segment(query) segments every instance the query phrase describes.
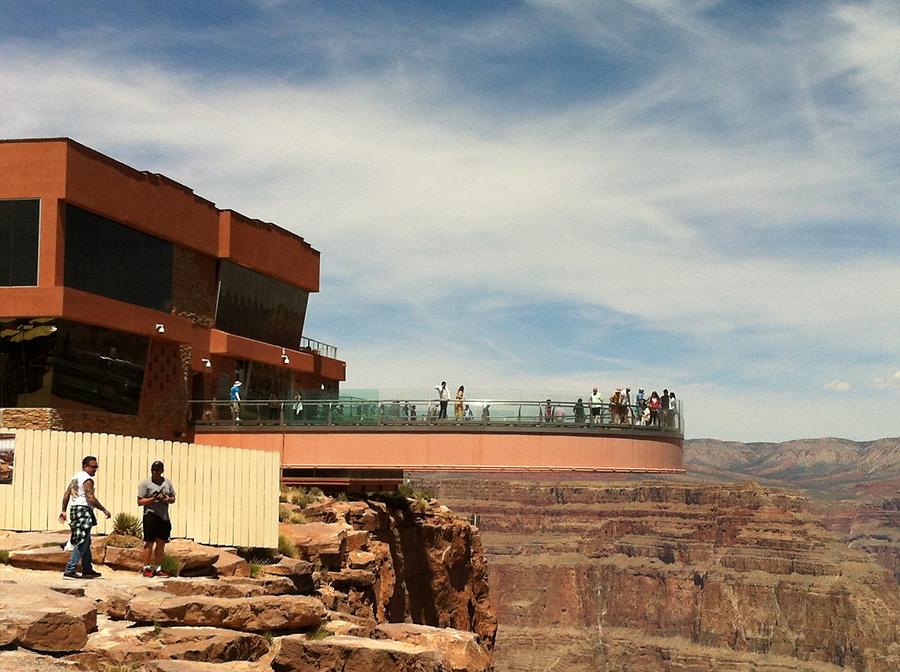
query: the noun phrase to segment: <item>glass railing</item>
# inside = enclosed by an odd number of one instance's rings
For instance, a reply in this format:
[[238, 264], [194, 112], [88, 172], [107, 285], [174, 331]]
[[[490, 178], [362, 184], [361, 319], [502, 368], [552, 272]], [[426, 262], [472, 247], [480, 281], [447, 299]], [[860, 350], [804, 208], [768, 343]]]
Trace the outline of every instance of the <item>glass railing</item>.
[[537, 401], [481, 399], [445, 402], [445, 406], [438, 400], [383, 400], [345, 399], [323, 400], [273, 400], [234, 401], [198, 400], [189, 402], [193, 422], [197, 425], [275, 426], [292, 428], [342, 426], [419, 427], [432, 426], [470, 428], [511, 427], [528, 427], [552, 431], [568, 429], [631, 429], [650, 432], [684, 433], [683, 406], [680, 401], [676, 409], [652, 410], [643, 405], [592, 404], [566, 401]]
[[299, 350], [313, 354], [335, 359], [337, 358], [337, 347], [303, 336], [300, 340], [299, 346]]

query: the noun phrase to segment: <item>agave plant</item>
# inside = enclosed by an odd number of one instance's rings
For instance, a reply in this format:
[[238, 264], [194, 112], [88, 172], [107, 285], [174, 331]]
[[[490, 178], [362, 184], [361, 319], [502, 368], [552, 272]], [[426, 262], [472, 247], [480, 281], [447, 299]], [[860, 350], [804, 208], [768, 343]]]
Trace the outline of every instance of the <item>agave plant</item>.
[[132, 514], [121, 512], [116, 515], [113, 522], [113, 534], [136, 537], [142, 537], [142, 525], [140, 519], [136, 516]]

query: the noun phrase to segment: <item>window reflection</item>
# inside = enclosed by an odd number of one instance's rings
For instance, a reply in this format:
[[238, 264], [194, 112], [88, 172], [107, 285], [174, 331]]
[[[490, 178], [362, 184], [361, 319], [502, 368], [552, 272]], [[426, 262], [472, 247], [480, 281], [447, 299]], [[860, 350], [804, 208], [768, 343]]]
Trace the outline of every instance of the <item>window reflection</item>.
[[216, 327], [224, 331], [249, 338], [290, 348], [297, 348], [302, 331], [308, 300], [308, 292], [224, 260], [219, 263], [219, 294], [216, 317]]
[[7, 407], [28, 407], [97, 408], [119, 413], [137, 414], [143, 382], [149, 339], [82, 324], [49, 318], [36, 318], [28, 320], [12, 320], [2, 323], [0, 330], [0, 402]]

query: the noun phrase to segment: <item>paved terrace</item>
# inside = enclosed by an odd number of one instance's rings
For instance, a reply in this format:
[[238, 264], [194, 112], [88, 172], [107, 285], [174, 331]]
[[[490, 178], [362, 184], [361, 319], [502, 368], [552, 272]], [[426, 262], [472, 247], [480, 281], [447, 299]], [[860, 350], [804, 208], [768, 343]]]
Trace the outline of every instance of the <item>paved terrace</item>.
[[303, 400], [301, 409], [295, 400], [243, 400], [235, 410], [230, 402], [215, 399], [190, 402], [196, 443], [281, 451], [283, 470], [322, 469], [396, 469], [406, 471], [560, 471], [682, 473], [683, 412], [660, 413], [652, 424], [644, 424], [636, 407], [606, 405], [596, 409], [569, 401], [551, 401], [548, 419], [547, 401], [465, 400], [471, 411], [470, 417], [455, 417], [455, 399], [448, 402], [448, 419], [440, 418], [436, 400]]

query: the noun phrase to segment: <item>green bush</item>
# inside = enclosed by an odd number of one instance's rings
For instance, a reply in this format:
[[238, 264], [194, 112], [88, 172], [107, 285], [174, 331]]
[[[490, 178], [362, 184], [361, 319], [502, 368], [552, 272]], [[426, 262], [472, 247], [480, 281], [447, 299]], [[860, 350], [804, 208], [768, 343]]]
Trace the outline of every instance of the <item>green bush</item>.
[[183, 564], [179, 559], [174, 556], [165, 553], [161, 567], [162, 571], [174, 577], [178, 576], [182, 568]]
[[134, 548], [142, 546], [144, 542], [141, 538], [135, 536], [131, 536], [114, 533], [107, 537], [107, 545], [109, 546], [121, 548]]
[[136, 516], [132, 514], [121, 512], [116, 515], [113, 521], [113, 534], [135, 537], [142, 537], [142, 527], [141, 520]]
[[257, 578], [262, 571], [264, 565], [256, 562], [249, 562], [249, 572], [251, 578]]
[[292, 558], [296, 558], [298, 554], [298, 551], [295, 544], [290, 538], [283, 534], [279, 534], [278, 550], [281, 555]]
[[289, 517], [289, 522], [293, 524], [305, 524], [309, 522], [305, 515], [300, 512], [293, 512]]
[[7, 550], [0, 550], [0, 564], [9, 564], [9, 551]]
[[334, 633], [320, 626], [314, 631], [307, 633], [306, 638], [309, 640], [321, 640], [333, 636]]

